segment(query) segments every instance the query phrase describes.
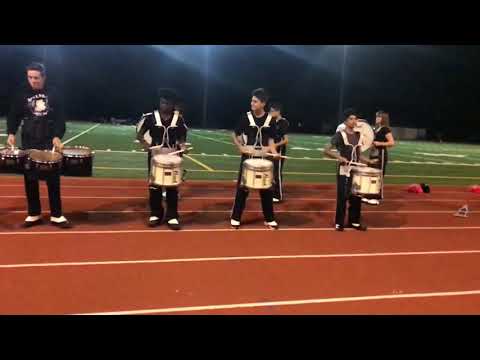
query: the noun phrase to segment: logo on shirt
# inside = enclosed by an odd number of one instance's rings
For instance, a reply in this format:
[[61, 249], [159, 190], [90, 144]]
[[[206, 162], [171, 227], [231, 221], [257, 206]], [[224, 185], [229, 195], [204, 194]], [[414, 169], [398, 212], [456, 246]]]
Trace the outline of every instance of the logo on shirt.
[[27, 99], [28, 106], [33, 115], [38, 116], [45, 116], [48, 114], [49, 110], [48, 97], [44, 94], [38, 94], [34, 96]]

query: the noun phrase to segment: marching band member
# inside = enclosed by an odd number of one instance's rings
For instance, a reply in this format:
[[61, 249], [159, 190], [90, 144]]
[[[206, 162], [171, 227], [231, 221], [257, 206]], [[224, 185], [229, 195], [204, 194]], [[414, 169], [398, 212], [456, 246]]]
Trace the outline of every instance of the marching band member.
[[[331, 143], [326, 146], [325, 150], [325, 154], [330, 157], [338, 160], [337, 173], [337, 199], [335, 225], [336, 231], [343, 231], [345, 218], [346, 206], [347, 200], [350, 205], [348, 211], [348, 225], [357, 230], [366, 231], [368, 227], [361, 223], [361, 198], [351, 194], [352, 178], [350, 175], [351, 168], [349, 162], [363, 162], [369, 164], [375, 163], [361, 155], [361, 137], [359, 132], [355, 131], [358, 122], [357, 113], [352, 109], [348, 109], [344, 111], [344, 122], [345, 128], [335, 133], [331, 140]], [[334, 147], [338, 151], [332, 151]]]
[[[389, 113], [379, 110], [376, 114], [375, 126], [374, 130], [375, 136], [373, 143], [374, 147], [370, 153], [370, 159], [374, 159], [377, 160], [376, 164], [372, 166], [383, 171], [383, 177], [385, 176], [386, 168], [388, 161], [388, 152], [387, 148], [392, 148], [395, 144], [395, 142], [390, 125]], [[375, 199], [363, 199], [363, 201], [371, 205], [379, 205], [379, 200]], [[383, 200], [383, 183], [382, 181], [381, 197]]]
[[[273, 101], [270, 106], [270, 114], [272, 115], [273, 125], [275, 129], [275, 136], [274, 140], [277, 151], [281, 156], [286, 156], [287, 145], [289, 140], [288, 137], [288, 133], [289, 123], [281, 114], [282, 108], [281, 102]], [[283, 201], [283, 171], [285, 158], [274, 159], [274, 175], [273, 202], [276, 203]]]
[[[15, 98], [10, 110], [7, 121], [8, 131], [8, 137], [7, 142], [9, 146], [14, 147], [16, 143], [16, 134], [23, 120], [21, 139], [23, 149], [49, 150], [53, 147], [60, 152], [63, 147], [61, 140], [66, 132], [62, 101], [59, 94], [54, 88], [46, 86], [46, 70], [44, 65], [40, 63], [31, 63], [26, 69], [28, 84]], [[25, 190], [28, 204], [28, 215], [24, 222], [23, 227], [31, 227], [42, 223], [39, 190], [39, 177], [35, 169], [25, 170], [24, 177]], [[50, 221], [52, 225], [62, 228], [71, 228], [71, 223], [62, 215], [62, 207], [60, 185], [60, 173], [57, 171], [45, 177], [48, 189], [50, 212]]]
[[[263, 87], [252, 91], [251, 104], [251, 111], [244, 115], [232, 134], [234, 144], [238, 147], [241, 157], [240, 168], [237, 183], [237, 188], [236, 195], [231, 216], [231, 226], [237, 229], [240, 227], [242, 214], [245, 207], [247, 198], [249, 194], [249, 190], [241, 184], [243, 162], [248, 159], [251, 152], [250, 148], [260, 147], [267, 148], [271, 154], [278, 155], [274, 140], [275, 138], [275, 128], [271, 126], [272, 116], [264, 110], [269, 97]], [[272, 189], [259, 190], [266, 227], [270, 229], [278, 229], [278, 225], [275, 219], [273, 205], [273, 193]]]
[[[186, 143], [187, 130], [184, 119], [175, 108], [177, 100], [177, 96], [174, 91], [167, 89], [161, 89], [159, 92], [159, 109], [152, 113], [144, 114], [137, 127], [137, 138], [148, 152], [148, 170], [150, 174], [151, 166], [152, 152], [150, 148], [154, 146], [160, 146], [163, 153], [172, 152], [178, 150], [186, 150], [185, 141]], [[180, 230], [181, 228], [179, 221], [178, 206], [178, 188], [169, 186], [166, 190], [166, 201], [167, 207], [165, 218], [168, 227], [173, 230]], [[149, 186], [150, 204], [151, 213], [149, 219], [149, 226], [154, 227], [161, 225], [164, 215], [164, 210], [162, 204], [162, 189], [155, 186]], [[151, 144], [147, 141], [151, 139]]]

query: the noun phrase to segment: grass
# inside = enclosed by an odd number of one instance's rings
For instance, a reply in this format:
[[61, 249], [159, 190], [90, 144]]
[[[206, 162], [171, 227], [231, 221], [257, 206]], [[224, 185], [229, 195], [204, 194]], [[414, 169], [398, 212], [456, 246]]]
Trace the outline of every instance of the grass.
[[[386, 183], [401, 184], [424, 182], [446, 185], [463, 185], [480, 183], [480, 146], [469, 144], [438, 143], [419, 141], [398, 141], [397, 145], [390, 153]], [[71, 141], [68, 145], [87, 145], [96, 151], [94, 163], [94, 176], [99, 177], [128, 178], [146, 178], [146, 154], [135, 140], [135, 126], [118, 126], [102, 124]], [[231, 132], [224, 130], [208, 130], [190, 129], [188, 139], [194, 148], [189, 156], [196, 161], [184, 157], [184, 166], [188, 171], [188, 179], [232, 180], [236, 179], [239, 165], [239, 156], [231, 141]], [[286, 161], [284, 172], [286, 181], [312, 182], [334, 182], [335, 162], [324, 158], [323, 149], [330, 137], [321, 135], [291, 134], [287, 156], [292, 157]], [[83, 122], [68, 122], [64, 141], [92, 128], [95, 124]], [[0, 118], [0, 142], [5, 142], [5, 120]], [[207, 168], [215, 170], [210, 172]]]

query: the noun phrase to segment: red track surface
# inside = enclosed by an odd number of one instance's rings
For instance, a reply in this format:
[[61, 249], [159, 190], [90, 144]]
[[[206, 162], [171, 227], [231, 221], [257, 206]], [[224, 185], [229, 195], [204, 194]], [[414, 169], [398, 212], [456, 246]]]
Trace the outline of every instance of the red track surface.
[[[63, 205], [67, 216], [75, 225], [74, 229], [60, 230], [46, 225], [27, 230], [20, 227], [25, 215], [25, 202], [22, 178], [2, 176], [0, 186], [0, 294], [0, 314], [45, 314], [122, 312], [195, 314], [480, 314], [480, 245], [480, 216], [475, 212], [480, 204], [480, 196], [469, 193], [466, 188], [434, 187], [432, 194], [415, 195], [406, 193], [405, 186], [387, 186], [385, 200], [380, 207], [363, 206], [364, 221], [370, 226], [369, 232], [346, 231], [342, 233], [332, 231], [335, 203], [335, 189], [333, 185], [288, 184], [286, 188], [287, 201], [275, 207], [281, 231], [264, 230], [258, 195], [253, 193], [249, 199], [241, 231], [230, 230], [228, 220], [234, 194], [234, 182], [191, 182], [182, 185], [180, 207], [184, 231], [174, 233], [163, 227], [153, 230], [145, 226], [148, 215], [146, 182], [136, 180], [62, 179]], [[466, 202], [473, 212], [468, 218], [458, 218], [451, 215]], [[44, 213], [48, 215], [48, 200], [42, 199]], [[41, 193], [46, 196], [46, 189], [42, 184]]]

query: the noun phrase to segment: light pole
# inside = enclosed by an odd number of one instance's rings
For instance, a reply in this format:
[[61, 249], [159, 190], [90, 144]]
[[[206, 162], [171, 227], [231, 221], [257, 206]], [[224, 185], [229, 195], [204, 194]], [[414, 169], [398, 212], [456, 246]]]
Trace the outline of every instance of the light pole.
[[202, 127], [205, 128], [207, 127], [208, 104], [208, 96], [209, 74], [209, 55], [210, 50], [208, 45], [205, 45], [204, 51], [205, 53], [204, 75], [204, 81], [203, 102], [203, 112]]
[[343, 48], [343, 52], [342, 50], [343, 55], [341, 73], [340, 88], [339, 101], [339, 105], [338, 112], [339, 120], [341, 121], [342, 114], [344, 105], [344, 89], [345, 85], [346, 69], [347, 54], [348, 50], [348, 45], [344, 45]]

